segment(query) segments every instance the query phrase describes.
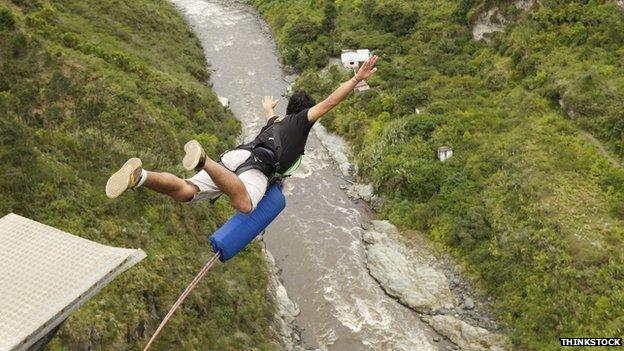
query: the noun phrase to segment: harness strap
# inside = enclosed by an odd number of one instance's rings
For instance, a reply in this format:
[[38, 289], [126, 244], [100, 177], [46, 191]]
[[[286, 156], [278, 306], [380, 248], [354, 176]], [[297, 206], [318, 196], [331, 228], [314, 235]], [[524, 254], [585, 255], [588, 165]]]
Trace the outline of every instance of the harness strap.
[[[234, 171], [237, 176], [249, 170], [256, 169], [260, 171], [267, 176], [270, 184], [277, 182], [291, 175], [301, 162], [301, 155], [285, 172], [280, 172], [281, 168], [280, 161], [283, 151], [280, 135], [280, 125], [283, 118], [277, 117], [271, 125], [273, 129], [272, 133], [272, 137], [269, 137], [269, 141], [272, 141], [275, 151], [272, 164], [265, 162], [256, 154], [255, 150], [259, 145], [255, 140], [250, 143], [237, 146], [236, 149], [248, 150], [251, 154], [248, 159], [239, 165]], [[210, 200], [212, 204], [217, 201], [221, 195], [218, 196]], [[269, 151], [267, 147], [263, 147]], [[221, 161], [218, 162], [223, 165]]]
[[283, 149], [282, 148], [280, 134], [279, 135], [280, 124], [281, 120], [279, 118], [274, 121], [273, 126], [273, 142], [275, 147], [276, 153], [276, 161], [274, 165], [274, 173], [278, 173], [280, 169], [280, 165], [279, 161], [281, 158]]

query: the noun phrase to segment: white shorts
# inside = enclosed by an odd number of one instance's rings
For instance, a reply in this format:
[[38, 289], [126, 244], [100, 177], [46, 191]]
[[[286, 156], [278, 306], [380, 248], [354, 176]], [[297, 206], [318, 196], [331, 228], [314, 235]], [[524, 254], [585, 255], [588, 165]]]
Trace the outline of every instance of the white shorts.
[[[243, 183], [251, 199], [253, 209], [255, 209], [264, 195], [268, 185], [268, 178], [260, 171], [256, 169], [252, 169], [244, 172], [238, 176]], [[194, 202], [203, 199], [208, 198], [213, 199], [223, 193], [216, 185], [206, 171], [202, 170], [194, 176], [186, 180], [199, 188], [200, 192], [196, 194], [190, 202]], [[221, 161], [225, 167], [234, 172], [236, 168], [249, 158], [251, 151], [237, 149], [229, 151], [222, 155]]]

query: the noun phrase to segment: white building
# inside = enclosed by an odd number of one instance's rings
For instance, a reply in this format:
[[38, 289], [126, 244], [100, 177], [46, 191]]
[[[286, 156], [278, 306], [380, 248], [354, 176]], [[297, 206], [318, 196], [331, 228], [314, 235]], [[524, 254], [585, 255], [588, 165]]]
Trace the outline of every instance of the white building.
[[341, 60], [344, 68], [349, 69], [358, 69], [360, 62], [366, 61], [370, 56], [370, 50], [366, 49], [357, 49], [359, 50], [353, 51], [346, 50], [342, 52], [341, 56]]
[[438, 159], [442, 162], [443, 162], [453, 156], [453, 151], [450, 147], [446, 146], [441, 146], [443, 147], [439, 147], [437, 153]]

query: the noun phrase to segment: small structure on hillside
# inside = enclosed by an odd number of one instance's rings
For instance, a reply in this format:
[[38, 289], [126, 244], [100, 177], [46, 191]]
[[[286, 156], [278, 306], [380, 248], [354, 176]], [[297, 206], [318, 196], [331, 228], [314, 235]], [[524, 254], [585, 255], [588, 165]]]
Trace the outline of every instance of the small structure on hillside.
[[438, 148], [437, 152], [437, 156], [440, 161], [443, 162], [450, 158], [453, 154], [453, 150], [450, 147], [446, 146], [442, 146]]
[[[343, 50], [341, 57], [341, 61], [344, 68], [353, 70], [355, 72], [359, 67], [361, 63], [367, 60], [370, 56], [370, 50], [366, 49], [359, 49], [354, 51], [348, 50]], [[365, 91], [370, 89], [370, 87], [366, 81], [361, 81], [355, 86], [354, 91], [359, 92]]]
[[341, 57], [342, 64], [345, 69], [355, 69], [359, 68], [359, 64], [367, 60], [370, 56], [370, 50], [366, 49], [359, 49], [354, 51], [350, 50], [343, 50]]
[[104, 245], [66, 233], [54, 228], [14, 214], [10, 214], [0, 218], [0, 297], [0, 350], [23, 350], [42, 349], [60, 324], [72, 313], [120, 274], [143, 259], [146, 254], [140, 250], [118, 248]]

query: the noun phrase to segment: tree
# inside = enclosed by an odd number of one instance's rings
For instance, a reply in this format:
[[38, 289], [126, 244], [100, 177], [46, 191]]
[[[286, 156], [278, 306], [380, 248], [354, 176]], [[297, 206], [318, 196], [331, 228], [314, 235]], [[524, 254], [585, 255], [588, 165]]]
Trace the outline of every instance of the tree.
[[[412, 2], [407, 2], [400, 0], [379, 0], [373, 7], [368, 17], [380, 30], [388, 30], [398, 35], [404, 35], [410, 32], [419, 19], [415, 6]], [[367, 13], [370, 9], [372, 1], [366, 1], [366, 11], [362, 10]]]
[[14, 19], [12, 14], [8, 9], [4, 8], [0, 8], [0, 28], [5, 29], [13, 29], [15, 26], [15, 19]]
[[398, 96], [397, 105], [397, 110], [396, 112], [401, 114], [412, 113], [414, 112], [416, 108], [421, 108], [429, 101], [431, 94], [431, 89], [426, 86], [419, 86], [411, 88], [406, 88], [401, 91]]
[[320, 30], [318, 24], [314, 22], [308, 17], [302, 17], [298, 19], [287, 24], [285, 31], [284, 41], [288, 44], [298, 46], [305, 44], [309, 44], [313, 42], [318, 37]]
[[335, 28], [336, 8], [333, 0], [329, 0], [326, 2], [325, 9], [325, 17], [322, 24], [323, 32], [328, 33], [332, 32]]

